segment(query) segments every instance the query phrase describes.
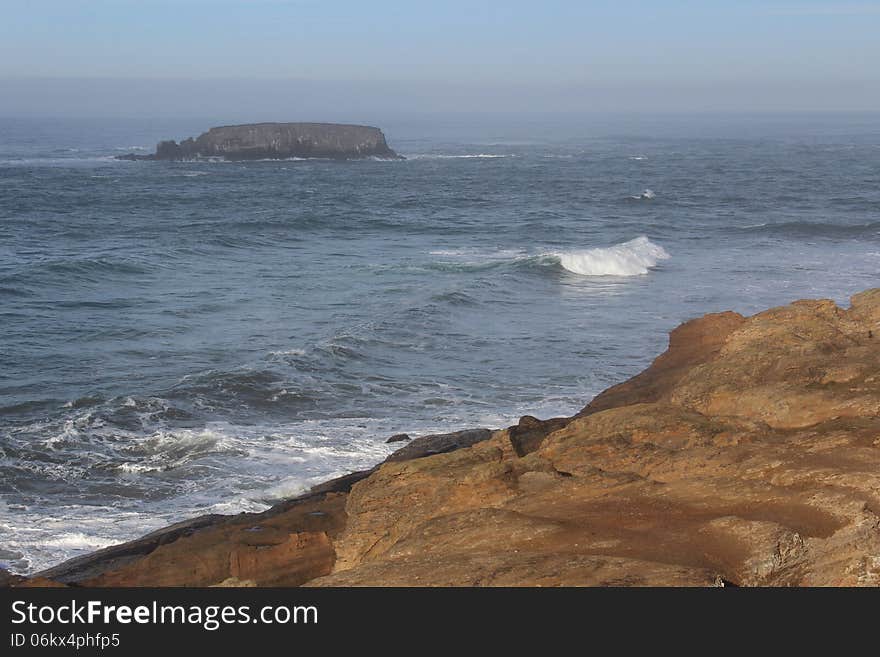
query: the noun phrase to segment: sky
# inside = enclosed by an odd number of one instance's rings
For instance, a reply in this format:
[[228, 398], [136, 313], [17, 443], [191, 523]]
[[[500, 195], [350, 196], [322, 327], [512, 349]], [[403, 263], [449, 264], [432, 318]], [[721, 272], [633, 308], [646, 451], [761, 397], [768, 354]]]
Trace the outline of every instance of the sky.
[[880, 2], [713, 0], [535, 0], [419, 2], [415, 0], [0, 0], [0, 115], [50, 107], [77, 113], [154, 111], [194, 113], [217, 101], [244, 112], [261, 98], [266, 105], [300, 102], [314, 112], [354, 100], [368, 112], [390, 109], [420, 111], [671, 111], [880, 110]]

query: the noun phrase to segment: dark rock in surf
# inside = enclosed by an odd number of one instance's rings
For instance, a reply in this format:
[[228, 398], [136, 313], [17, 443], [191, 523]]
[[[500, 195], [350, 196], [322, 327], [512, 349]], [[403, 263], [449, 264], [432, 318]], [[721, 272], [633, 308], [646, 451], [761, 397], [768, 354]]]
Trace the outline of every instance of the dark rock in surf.
[[414, 440], [396, 451], [386, 459], [386, 462], [400, 462], [453, 451], [471, 446], [478, 443], [489, 439], [493, 433], [490, 429], [479, 428], [444, 434], [438, 434], [423, 436]]

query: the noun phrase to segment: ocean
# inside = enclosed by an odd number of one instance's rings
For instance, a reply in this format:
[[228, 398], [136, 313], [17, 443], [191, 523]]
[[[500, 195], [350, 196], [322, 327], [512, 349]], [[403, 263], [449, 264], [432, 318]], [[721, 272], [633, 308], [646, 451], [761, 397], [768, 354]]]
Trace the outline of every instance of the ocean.
[[25, 574], [195, 515], [261, 510], [326, 478], [374, 465], [393, 450], [386, 437], [512, 425], [523, 413], [543, 417], [574, 414], [600, 391], [641, 371], [666, 347], [668, 331], [688, 318], [727, 309], [750, 313], [805, 297], [827, 297], [845, 305], [850, 294], [880, 284], [880, 115], [598, 117], [573, 115], [548, 119], [469, 117], [376, 121], [403, 161], [128, 162], [112, 159], [124, 152], [151, 152], [159, 139], [194, 136], [222, 120], [0, 119], [0, 566]]

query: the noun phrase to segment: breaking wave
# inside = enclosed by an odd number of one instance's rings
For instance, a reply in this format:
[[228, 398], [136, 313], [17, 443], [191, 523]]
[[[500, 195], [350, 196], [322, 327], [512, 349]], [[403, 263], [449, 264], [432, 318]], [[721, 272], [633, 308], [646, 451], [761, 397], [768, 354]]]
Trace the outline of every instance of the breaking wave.
[[431, 255], [442, 256], [442, 259], [431, 264], [430, 269], [455, 272], [478, 272], [496, 269], [543, 270], [561, 268], [572, 273], [585, 276], [610, 276], [627, 277], [647, 274], [649, 270], [657, 266], [660, 261], [671, 257], [664, 248], [652, 242], [644, 235], [632, 240], [608, 247], [552, 252], [535, 255], [515, 250], [505, 250], [493, 252], [482, 252], [470, 249], [432, 251]]
[[595, 248], [586, 250], [562, 252], [555, 254], [563, 268], [573, 273], [588, 276], [634, 276], [647, 274], [650, 269], [656, 267], [661, 260], [669, 259], [670, 255], [664, 248], [652, 242], [644, 235], [632, 240], [606, 248]]

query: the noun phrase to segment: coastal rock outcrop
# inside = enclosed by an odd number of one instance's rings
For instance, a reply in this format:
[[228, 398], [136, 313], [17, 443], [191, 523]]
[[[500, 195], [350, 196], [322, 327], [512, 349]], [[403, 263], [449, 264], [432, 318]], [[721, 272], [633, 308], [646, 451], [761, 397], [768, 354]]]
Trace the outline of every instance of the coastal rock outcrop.
[[802, 301], [747, 317], [732, 313], [711, 314], [683, 325], [671, 333], [669, 349], [641, 374], [599, 395], [574, 417], [543, 420], [527, 416], [510, 429], [445, 436], [403, 458], [391, 458], [374, 469], [338, 480], [264, 512], [185, 524], [132, 543], [107, 549], [116, 559], [85, 557], [38, 574], [42, 579], [81, 585], [197, 584], [346, 586], [379, 585], [501, 586], [596, 585], [880, 586], [880, 292], [877, 288], [854, 296], [848, 309], [826, 300]]
[[219, 158], [231, 160], [285, 159], [296, 158], [358, 159], [372, 157], [392, 159], [403, 159], [388, 147], [381, 129], [368, 126], [324, 123], [260, 123], [254, 124], [214, 127], [194, 139], [189, 138], [179, 143], [171, 140], [159, 142], [155, 154], [148, 155], [128, 154], [117, 156], [119, 160], [187, 160], [201, 158]]

